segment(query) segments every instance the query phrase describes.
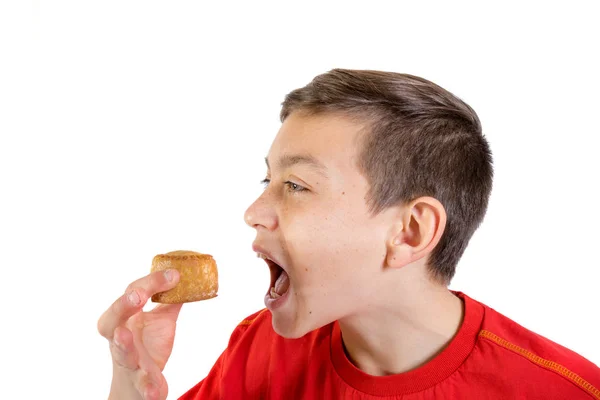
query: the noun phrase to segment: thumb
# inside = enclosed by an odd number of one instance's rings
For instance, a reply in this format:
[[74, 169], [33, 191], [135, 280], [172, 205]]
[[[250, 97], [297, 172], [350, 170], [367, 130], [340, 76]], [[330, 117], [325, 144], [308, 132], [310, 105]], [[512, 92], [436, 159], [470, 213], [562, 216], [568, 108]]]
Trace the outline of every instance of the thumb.
[[183, 304], [159, 304], [153, 309], [149, 312], [155, 315], [162, 315], [167, 316], [175, 320], [177, 319]]

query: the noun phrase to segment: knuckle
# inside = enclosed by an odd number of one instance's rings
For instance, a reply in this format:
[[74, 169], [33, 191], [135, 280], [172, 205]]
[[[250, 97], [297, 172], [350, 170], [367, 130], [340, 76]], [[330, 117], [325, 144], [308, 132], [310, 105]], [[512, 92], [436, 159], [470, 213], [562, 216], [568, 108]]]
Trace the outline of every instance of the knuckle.
[[104, 337], [107, 338], [108, 333], [106, 328], [105, 325], [104, 317], [102, 317], [98, 320], [97, 325], [97, 329], [99, 334]]
[[164, 271], [157, 271], [151, 275], [150, 278], [150, 284], [152, 288], [157, 288], [162, 286], [165, 284], [166, 280], [164, 276]]
[[122, 367], [130, 370], [135, 367], [133, 360], [132, 354], [127, 349], [123, 349], [112, 342], [110, 348], [112, 358], [114, 362], [118, 365]]
[[144, 305], [147, 300], [148, 296], [148, 292], [146, 289], [137, 287], [139, 288], [137, 288], [134, 289], [138, 295], [140, 300], [139, 306]]
[[118, 346], [114, 341], [111, 341], [109, 346], [110, 350], [112, 356], [115, 361], [120, 361], [125, 351]]
[[117, 318], [121, 317], [121, 316], [128, 307], [130, 307], [130, 304], [126, 293], [119, 298], [119, 300], [114, 303], [113, 308], [113, 313]]
[[115, 311], [113, 311], [114, 305], [110, 305], [112, 306], [102, 314], [97, 323], [97, 329], [99, 334], [105, 338], [111, 340], [114, 328], [111, 327], [111, 319], [110, 315]]

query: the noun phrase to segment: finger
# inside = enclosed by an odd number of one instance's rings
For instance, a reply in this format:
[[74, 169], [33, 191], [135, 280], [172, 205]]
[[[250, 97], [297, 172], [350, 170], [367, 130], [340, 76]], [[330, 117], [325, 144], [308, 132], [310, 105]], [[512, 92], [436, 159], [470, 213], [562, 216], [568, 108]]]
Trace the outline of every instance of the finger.
[[164, 396], [162, 394], [164, 391], [160, 382], [165, 380], [159, 375], [153, 374], [140, 369], [141, 370], [136, 371], [134, 379], [134, 386], [141, 395], [144, 400], [157, 400], [166, 399], [166, 392]]
[[142, 288], [148, 292], [150, 297], [151, 296], [156, 293], [168, 290], [176, 286], [179, 281], [179, 272], [174, 269], [166, 269], [168, 270], [155, 271], [133, 282], [127, 287], [126, 292], [136, 288]]
[[101, 335], [107, 339], [112, 340], [112, 335], [117, 327], [124, 324], [130, 317], [140, 311], [147, 301], [153, 294], [171, 289], [179, 282], [179, 273], [175, 270], [166, 270], [154, 272], [130, 284], [125, 294], [115, 301], [104, 313], [100, 318], [98, 322], [98, 330]]
[[139, 355], [134, 345], [132, 332], [123, 327], [117, 327], [114, 332], [112, 341], [110, 347], [113, 360], [117, 365], [130, 370], [136, 370], [139, 366]]
[[134, 289], [127, 292], [116, 300], [104, 313], [100, 318], [98, 322], [98, 330], [101, 335], [107, 339], [112, 340], [114, 331], [118, 326], [123, 325], [130, 317], [139, 312], [147, 301], [147, 297], [142, 289]]
[[143, 395], [144, 400], [160, 400], [160, 391], [156, 384], [155, 383], [150, 381], [150, 382], [145, 383], [145, 384], [142, 388], [141, 392]]

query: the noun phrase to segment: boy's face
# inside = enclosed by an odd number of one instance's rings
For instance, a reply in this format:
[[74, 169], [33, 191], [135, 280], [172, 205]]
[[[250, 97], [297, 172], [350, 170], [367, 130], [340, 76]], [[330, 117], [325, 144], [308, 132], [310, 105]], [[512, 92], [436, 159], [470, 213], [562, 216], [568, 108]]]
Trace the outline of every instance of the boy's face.
[[360, 141], [358, 135], [362, 126], [343, 117], [332, 115], [305, 116], [293, 112], [282, 125], [268, 154], [268, 184], [264, 192], [246, 211], [246, 222], [257, 231], [254, 250], [276, 261], [283, 269], [267, 261], [271, 270], [271, 287], [276, 287], [278, 293], [268, 292], [264, 300], [273, 317], [273, 327], [278, 334], [290, 338], [296, 338], [338, 319], [365, 310], [373, 301], [386, 256], [386, 243], [390, 234], [390, 215], [385, 211], [375, 216], [370, 215], [365, 199], [369, 186], [367, 181], [357, 168]]

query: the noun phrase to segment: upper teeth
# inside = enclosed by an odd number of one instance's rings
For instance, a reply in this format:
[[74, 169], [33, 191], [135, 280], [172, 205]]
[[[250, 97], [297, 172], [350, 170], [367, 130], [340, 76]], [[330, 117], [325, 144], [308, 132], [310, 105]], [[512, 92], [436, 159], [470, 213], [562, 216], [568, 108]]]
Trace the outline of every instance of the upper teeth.
[[271, 260], [268, 257], [263, 254], [259, 253], [257, 253], [257, 257], [260, 258], [264, 259], [265, 260]]

